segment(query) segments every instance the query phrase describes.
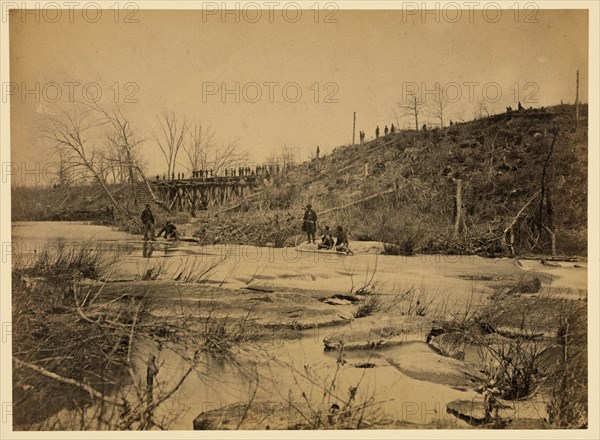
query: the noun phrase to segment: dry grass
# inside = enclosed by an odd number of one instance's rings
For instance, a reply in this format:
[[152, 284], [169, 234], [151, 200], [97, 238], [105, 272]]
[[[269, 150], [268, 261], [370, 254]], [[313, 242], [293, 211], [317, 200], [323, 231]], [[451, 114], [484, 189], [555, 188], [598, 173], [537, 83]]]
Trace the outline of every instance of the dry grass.
[[377, 312], [382, 310], [383, 304], [382, 297], [378, 294], [370, 294], [358, 302], [358, 306], [356, 310], [353, 314], [355, 318], [359, 318], [369, 316]]
[[[199, 364], [198, 351], [225, 354], [230, 348], [256, 335], [251, 326], [251, 310], [246, 319], [238, 320], [209, 316], [199, 328], [189, 312], [183, 309], [180, 316], [162, 318], [152, 315], [152, 301], [142, 290], [131, 294], [125, 286], [123, 292], [114, 291], [109, 295], [103, 295], [105, 282], [81, 283], [82, 275], [100, 278], [114, 258], [104, 258], [85, 245], [80, 249], [43, 250], [36, 256], [26, 259], [13, 268], [13, 385], [15, 426], [22, 430], [73, 429], [123, 430], [160, 428], [166, 430], [170, 416], [157, 416], [159, 407], [169, 401]], [[157, 379], [146, 380], [146, 374], [150, 369], [150, 360], [139, 360], [138, 347], [141, 341], [156, 359], [167, 346], [186, 346], [189, 341], [195, 341], [193, 354], [171, 350], [187, 366], [175, 376], [168, 371], [168, 382], [156, 382], [164, 375], [159, 364], [152, 368]], [[189, 263], [190, 272], [198, 267]], [[198, 277], [187, 281], [196, 282]]]

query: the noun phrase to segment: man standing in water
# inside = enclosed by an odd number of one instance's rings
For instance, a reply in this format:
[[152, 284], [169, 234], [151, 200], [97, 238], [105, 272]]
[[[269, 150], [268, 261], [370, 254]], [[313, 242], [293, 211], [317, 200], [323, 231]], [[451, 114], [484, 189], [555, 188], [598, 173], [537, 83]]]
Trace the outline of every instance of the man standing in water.
[[312, 209], [312, 205], [308, 204], [304, 213], [302, 230], [307, 233], [307, 242], [315, 244], [315, 238], [317, 218], [317, 214]]
[[150, 233], [150, 238], [152, 241], [156, 241], [156, 238], [154, 236], [154, 222], [155, 222], [152, 211], [151, 212], [150, 204], [146, 204], [146, 209], [141, 213], [141, 218], [143, 225], [144, 236], [144, 240], [148, 241], [148, 233]]

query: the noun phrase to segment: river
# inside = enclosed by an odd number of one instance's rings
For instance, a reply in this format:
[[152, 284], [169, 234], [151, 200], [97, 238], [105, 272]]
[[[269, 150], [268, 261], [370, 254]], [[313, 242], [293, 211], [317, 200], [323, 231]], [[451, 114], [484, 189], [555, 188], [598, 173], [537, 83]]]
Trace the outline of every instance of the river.
[[[97, 249], [108, 254], [119, 254], [119, 264], [112, 268], [106, 279], [121, 280], [136, 279], [151, 269], [160, 267], [162, 279], [172, 279], [189, 268], [220, 263], [206, 275], [206, 280], [232, 290], [250, 286], [273, 289], [279, 287], [342, 292], [352, 291], [364, 285], [374, 286], [382, 293], [413, 287], [427, 293], [434, 302], [459, 310], [468, 302], [480, 304], [506, 279], [513, 280], [525, 271], [538, 273], [546, 288], [569, 289], [574, 292], [587, 287], [587, 269], [562, 263], [560, 267], [536, 267], [532, 261], [518, 264], [509, 259], [488, 259], [472, 256], [419, 255], [410, 257], [378, 255], [372, 252], [377, 243], [355, 244], [356, 256], [299, 252], [294, 249], [280, 249], [230, 245], [202, 246], [184, 241], [174, 245], [161, 239], [154, 243], [144, 243], [139, 237], [107, 227], [77, 222], [19, 222], [13, 224], [13, 254], [35, 254], [46, 246], [79, 246], [89, 242]], [[419, 424], [437, 422], [466, 424], [445, 413], [445, 404], [456, 399], [468, 400], [477, 397], [476, 391], [408, 377], [387, 360], [394, 359], [396, 363], [423, 356], [431, 360], [432, 352], [426, 343], [412, 342], [378, 350], [347, 351], [340, 365], [337, 353], [323, 351], [323, 338], [329, 332], [325, 329], [304, 330], [292, 340], [271, 340], [237, 348], [229, 358], [206, 357], [171, 400], [159, 410], [169, 429], [191, 430], [193, 419], [202, 412], [232, 403], [249, 401], [301, 401], [303, 393], [316, 400], [336, 374], [336, 394], [347, 395], [350, 387], [358, 387], [356, 401], [374, 401], [372, 417]], [[163, 349], [158, 360], [161, 365], [157, 378], [164, 389], [175, 383], [187, 366], [173, 351]], [[135, 349], [139, 371], [144, 372], [144, 362], [153, 346], [142, 343]]]

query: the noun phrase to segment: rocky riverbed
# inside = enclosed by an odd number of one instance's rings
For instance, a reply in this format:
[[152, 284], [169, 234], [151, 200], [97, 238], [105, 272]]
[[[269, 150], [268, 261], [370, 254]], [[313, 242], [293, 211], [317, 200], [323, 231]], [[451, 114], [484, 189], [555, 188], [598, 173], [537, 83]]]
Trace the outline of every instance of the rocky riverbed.
[[[50, 230], [42, 239], [29, 235], [28, 225], [16, 225], [12, 230], [24, 253], [34, 253], [49, 243], [72, 247], [91, 240], [102, 253], [120, 252], [117, 260], [98, 281], [81, 276], [75, 281], [103, 305], [135, 300], [144, 302], [144, 330], [153, 337], [142, 340], [135, 347], [136, 370], [142, 378], [149, 355], [156, 355], [160, 368], [156, 378], [159, 389], [167, 389], [181, 378], [190, 357], [201, 347], [201, 359], [168, 404], [157, 410], [171, 429], [240, 429], [441, 427], [445, 428], [520, 426], [545, 427], [554, 383], [546, 378], [560, 354], [559, 338], [566, 309], [585, 312], [587, 291], [585, 260], [547, 265], [535, 260], [522, 261], [460, 256], [419, 255], [411, 257], [378, 255], [376, 243], [360, 243], [352, 257], [247, 246], [199, 246], [193, 243], [142, 243], [135, 237], [98, 226], [77, 225], [75, 236]], [[526, 372], [532, 384], [518, 384], [519, 390], [511, 390], [511, 377], [524, 371], [529, 361], [534, 363]]]

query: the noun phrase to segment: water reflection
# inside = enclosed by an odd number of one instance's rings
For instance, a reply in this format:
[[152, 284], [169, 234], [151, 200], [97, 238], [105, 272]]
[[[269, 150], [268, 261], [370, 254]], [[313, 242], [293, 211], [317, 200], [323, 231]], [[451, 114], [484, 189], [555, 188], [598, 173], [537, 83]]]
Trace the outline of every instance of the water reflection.
[[143, 257], [146, 258], [151, 258], [152, 254], [154, 250], [154, 246], [153, 243], [145, 242], [144, 241], [143, 248]]

